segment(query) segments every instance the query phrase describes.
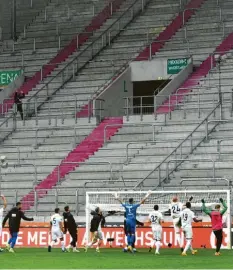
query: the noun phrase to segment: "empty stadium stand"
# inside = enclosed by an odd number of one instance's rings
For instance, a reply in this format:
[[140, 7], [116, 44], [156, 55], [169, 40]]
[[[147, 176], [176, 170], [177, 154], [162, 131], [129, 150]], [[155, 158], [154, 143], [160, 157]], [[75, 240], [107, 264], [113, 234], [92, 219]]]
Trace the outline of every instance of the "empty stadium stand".
[[[226, 188], [231, 184], [232, 164], [231, 160], [233, 99], [232, 86], [233, 38], [231, 28], [232, 22], [231, 15], [233, 4], [228, 0], [221, 2], [210, 0], [203, 1], [193, 0], [181, 7], [180, 1], [168, 0], [165, 4], [157, 0], [150, 0], [137, 15], [121, 29], [116, 30], [115, 35], [96, 55], [86, 55], [82, 53], [111, 25], [116, 25], [119, 18], [131, 10], [132, 1], [117, 2], [115, 12], [108, 17], [88, 40], [83, 37], [83, 45], [62, 63], [57, 66], [55, 61], [49, 73], [38, 72], [35, 78], [37, 82], [24, 85], [31, 108], [40, 107], [23, 122], [17, 120], [17, 128], [0, 144], [1, 154], [8, 156], [10, 168], [1, 170], [1, 188], [9, 198], [10, 205], [21, 198], [25, 210], [39, 216], [47, 216], [53, 207], [62, 204], [69, 204], [79, 216], [83, 216], [85, 209], [85, 191], [94, 190], [177, 188], [188, 187], [203, 188], [203, 180], [206, 187]], [[168, 99], [154, 114], [107, 118], [100, 123], [89, 113], [94, 109], [90, 101], [95, 93], [100, 91], [128, 67], [129, 61], [165, 57], [193, 57], [195, 69], [190, 77]], [[59, 2], [60, 14], [53, 12], [54, 1], [48, 5], [46, 13], [47, 23], [42, 23], [44, 17], [40, 14], [15, 47], [15, 56], [20, 60], [20, 54], [23, 50], [27, 51], [35, 36], [39, 43], [35, 57], [42, 55], [45, 61], [55, 56], [57, 52], [56, 42], [53, 38], [56, 31], [56, 21], [59, 16], [64, 20], [63, 26], [64, 36], [59, 44], [63, 47], [71, 41], [73, 34], [66, 30], [79, 18], [71, 10], [67, 21], [67, 7]], [[64, 66], [72, 62], [80, 53], [83, 65], [68, 81], [60, 81], [61, 77], [57, 76]], [[92, 1], [83, 3], [83, 16], [88, 19], [80, 24], [80, 33], [91, 22], [91, 18], [110, 5], [102, 1], [99, 10], [86, 16], [86, 10], [90, 10]], [[44, 86], [53, 78], [48, 90], [51, 96], [49, 101]], [[51, 54], [43, 56], [43, 49], [39, 46], [46, 46]], [[215, 55], [225, 56], [219, 67]], [[14, 124], [12, 119], [8, 126], [1, 127], [3, 133]], [[33, 75], [38, 69], [29, 70], [28, 76]], [[30, 65], [34, 66], [33, 55], [30, 55]], [[48, 45], [43, 44], [48, 37]], [[38, 25], [42, 31], [36, 31]]]

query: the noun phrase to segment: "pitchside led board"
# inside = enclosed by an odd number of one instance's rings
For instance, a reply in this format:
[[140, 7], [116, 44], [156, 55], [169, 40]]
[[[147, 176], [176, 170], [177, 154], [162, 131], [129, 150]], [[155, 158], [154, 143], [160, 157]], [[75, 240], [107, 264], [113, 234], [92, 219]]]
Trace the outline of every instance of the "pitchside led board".
[[19, 76], [22, 74], [22, 70], [2, 70], [4, 71], [0, 71], [0, 87], [3, 88], [10, 84], [12, 82]]
[[173, 74], [177, 74], [186, 67], [189, 63], [189, 58], [182, 58], [178, 59], [168, 59], [167, 62], [167, 74], [171, 75]]

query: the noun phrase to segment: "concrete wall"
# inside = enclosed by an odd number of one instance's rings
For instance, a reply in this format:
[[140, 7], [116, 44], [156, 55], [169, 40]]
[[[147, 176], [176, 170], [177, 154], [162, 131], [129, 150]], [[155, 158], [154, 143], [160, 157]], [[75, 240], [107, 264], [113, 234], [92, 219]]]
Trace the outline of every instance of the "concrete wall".
[[[129, 68], [126, 70], [111, 84], [97, 97], [97, 99], [99, 98], [105, 100], [104, 105], [104, 115], [102, 116], [120, 116], [124, 115], [125, 97], [132, 97], [133, 95], [133, 84], [131, 81], [131, 68]], [[96, 102], [96, 107], [94, 108], [98, 109], [98, 102]]]
[[189, 76], [192, 73], [193, 69], [193, 64], [192, 59], [191, 59], [189, 64], [183, 70], [178, 73], [176, 77], [161, 90], [156, 96], [156, 107], [157, 107], [163, 103], [169, 96], [171, 94], [182, 85], [182, 84]]
[[[151, 61], [138, 61], [130, 63], [131, 71], [131, 79], [133, 82], [136, 81], [144, 81], [157, 80], [161, 77], [164, 79], [168, 79], [171, 75], [167, 75], [167, 58], [158, 58], [160, 59], [155, 59]], [[172, 75], [171, 79], [176, 76], [177, 75]]]

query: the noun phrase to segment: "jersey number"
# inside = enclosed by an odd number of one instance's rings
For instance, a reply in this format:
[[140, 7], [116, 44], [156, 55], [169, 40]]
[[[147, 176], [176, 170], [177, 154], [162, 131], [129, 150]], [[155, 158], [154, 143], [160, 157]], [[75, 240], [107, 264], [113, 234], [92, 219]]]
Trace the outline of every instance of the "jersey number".
[[172, 213], [174, 214], [178, 214], [180, 211], [179, 205], [178, 207], [177, 205], [175, 206], [176, 205], [172, 206]]
[[183, 220], [186, 221], [187, 221], [188, 217], [188, 214], [183, 214]]
[[153, 216], [152, 214], [151, 219], [152, 223], [156, 223], [158, 218], [157, 216]]
[[56, 222], [56, 218], [53, 218], [53, 225], [56, 225], [57, 221]]

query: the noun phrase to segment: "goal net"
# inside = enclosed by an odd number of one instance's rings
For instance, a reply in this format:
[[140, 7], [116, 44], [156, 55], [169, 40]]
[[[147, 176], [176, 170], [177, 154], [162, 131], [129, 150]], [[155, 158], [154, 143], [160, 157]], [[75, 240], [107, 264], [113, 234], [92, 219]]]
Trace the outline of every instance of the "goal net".
[[[206, 214], [202, 212], [201, 207], [202, 206], [201, 199], [205, 199], [206, 205], [208, 208], [213, 209], [215, 205], [220, 203], [218, 198], [222, 198], [226, 202], [228, 209], [225, 215], [224, 220], [226, 220], [226, 225], [229, 243], [228, 244], [229, 248], [231, 245], [231, 235], [230, 194], [230, 190], [211, 190], [207, 191], [195, 190], [185, 190], [180, 191], [152, 191], [150, 195], [147, 199], [144, 204], [140, 206], [137, 210], [137, 215], [141, 215], [146, 216], [153, 210], [155, 204], [159, 205], [159, 209], [161, 212], [165, 212], [169, 211], [169, 207], [173, 198], [176, 197], [178, 198], [180, 202], [185, 204], [190, 199], [191, 195], [193, 198], [191, 202], [192, 204], [192, 209], [198, 217], [206, 217]], [[112, 191], [106, 192], [96, 192], [92, 191], [86, 193], [86, 235], [87, 239], [90, 239], [90, 231], [91, 211], [95, 210], [98, 206], [102, 212], [116, 211], [118, 216], [119, 215], [123, 216], [125, 211], [121, 204], [116, 199], [114, 195], [115, 193], [124, 202], [128, 202], [130, 198], [134, 198], [134, 203], [139, 203], [147, 195], [147, 191], [122, 191], [116, 192]], [[171, 216], [167, 217], [168, 221], [172, 221]], [[205, 220], [210, 221], [210, 219], [208, 218]]]

